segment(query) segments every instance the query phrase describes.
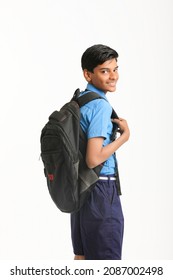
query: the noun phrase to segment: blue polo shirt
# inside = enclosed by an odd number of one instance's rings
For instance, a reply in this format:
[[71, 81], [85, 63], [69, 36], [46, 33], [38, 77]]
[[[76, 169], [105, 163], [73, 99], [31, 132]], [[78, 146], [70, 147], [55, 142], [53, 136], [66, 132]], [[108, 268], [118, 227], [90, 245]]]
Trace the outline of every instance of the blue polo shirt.
[[[113, 126], [111, 120], [112, 108], [104, 92], [98, 89], [92, 85], [88, 83], [86, 90], [87, 91], [82, 92], [81, 95], [86, 94], [90, 91], [93, 91], [97, 93], [102, 97], [105, 99], [97, 99], [90, 102], [86, 104], [80, 108], [81, 116], [80, 124], [87, 137], [87, 139], [98, 137], [104, 137], [103, 146], [105, 146], [112, 142], [111, 141], [111, 137], [112, 131]], [[116, 174], [117, 169], [116, 166], [116, 158], [115, 154], [112, 154], [104, 163], [103, 167], [101, 171], [101, 174], [105, 175]]]

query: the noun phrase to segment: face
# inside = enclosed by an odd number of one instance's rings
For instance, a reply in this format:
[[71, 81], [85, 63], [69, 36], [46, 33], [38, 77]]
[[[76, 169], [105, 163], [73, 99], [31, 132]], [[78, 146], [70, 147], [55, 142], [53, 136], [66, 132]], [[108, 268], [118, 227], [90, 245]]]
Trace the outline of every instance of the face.
[[93, 85], [97, 88], [101, 90], [106, 93], [107, 91], [112, 92], [114, 92], [116, 89], [116, 84], [118, 80], [119, 77], [118, 72], [118, 68], [116, 59], [111, 59], [96, 67], [94, 69], [93, 73], [85, 69], [84, 71], [84, 75], [87, 81]]

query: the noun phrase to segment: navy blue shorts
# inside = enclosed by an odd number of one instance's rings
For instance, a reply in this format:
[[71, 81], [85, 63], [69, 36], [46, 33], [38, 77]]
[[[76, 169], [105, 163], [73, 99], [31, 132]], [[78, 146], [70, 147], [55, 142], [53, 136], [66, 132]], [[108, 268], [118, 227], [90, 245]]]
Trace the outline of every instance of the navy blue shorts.
[[86, 260], [120, 260], [121, 258], [123, 237], [124, 225], [124, 219], [120, 199], [117, 193], [116, 185], [116, 181], [110, 180], [99, 180], [96, 185], [89, 198], [81, 209], [81, 210], [76, 213], [71, 214], [71, 233], [73, 249], [75, 255], [84, 255]]

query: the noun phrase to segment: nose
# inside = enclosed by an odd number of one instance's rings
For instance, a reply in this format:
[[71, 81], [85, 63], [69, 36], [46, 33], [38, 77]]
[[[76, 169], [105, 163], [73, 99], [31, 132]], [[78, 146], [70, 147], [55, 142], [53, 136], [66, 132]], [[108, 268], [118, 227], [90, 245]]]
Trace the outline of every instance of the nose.
[[110, 74], [109, 78], [112, 80], [118, 80], [119, 76], [117, 71], [111, 71]]

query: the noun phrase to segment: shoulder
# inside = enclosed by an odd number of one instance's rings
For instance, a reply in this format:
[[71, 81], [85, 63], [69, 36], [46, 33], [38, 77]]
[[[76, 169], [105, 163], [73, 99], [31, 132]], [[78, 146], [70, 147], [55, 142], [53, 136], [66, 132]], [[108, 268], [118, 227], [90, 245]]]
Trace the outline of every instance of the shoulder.
[[96, 123], [98, 118], [100, 123], [102, 119], [104, 121], [106, 121], [108, 119], [109, 121], [112, 113], [112, 108], [110, 104], [107, 100], [103, 99], [97, 99], [92, 101], [91, 101], [83, 106], [82, 105], [80, 112], [81, 110], [81, 115], [85, 120], [86, 118], [89, 122], [93, 122]]
[[104, 115], [107, 114], [111, 114], [112, 112], [112, 108], [109, 102], [105, 99], [101, 98], [102, 99], [98, 99], [91, 101], [93, 102], [91, 106], [92, 106], [94, 112], [103, 113]]
[[93, 113], [97, 111], [97, 112], [102, 111], [110, 111], [112, 110], [110, 104], [104, 99], [97, 99], [93, 100], [89, 102], [80, 108], [82, 112], [83, 111], [93, 112], [91, 113]]
[[112, 108], [110, 104], [107, 100], [103, 98], [98, 98], [100, 99], [96, 99], [89, 102], [82, 107], [82, 108], [84, 107], [95, 111], [96, 110], [101, 110], [99, 109], [108, 110], [112, 111]]

